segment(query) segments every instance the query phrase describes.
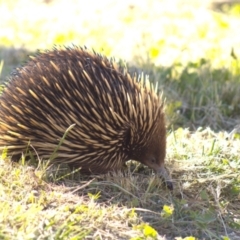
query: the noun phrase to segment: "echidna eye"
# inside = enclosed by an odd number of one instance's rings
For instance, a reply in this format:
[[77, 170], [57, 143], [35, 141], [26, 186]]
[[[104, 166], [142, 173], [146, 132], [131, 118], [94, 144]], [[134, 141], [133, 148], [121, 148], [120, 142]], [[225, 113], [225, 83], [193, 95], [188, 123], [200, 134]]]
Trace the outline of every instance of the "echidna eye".
[[151, 161], [152, 163], [156, 163], [156, 159], [153, 157], [152, 156]]

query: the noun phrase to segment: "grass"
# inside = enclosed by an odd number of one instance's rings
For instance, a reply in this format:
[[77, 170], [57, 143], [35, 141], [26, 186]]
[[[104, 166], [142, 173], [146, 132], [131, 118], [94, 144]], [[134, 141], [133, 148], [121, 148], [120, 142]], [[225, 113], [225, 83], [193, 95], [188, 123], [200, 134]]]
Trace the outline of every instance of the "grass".
[[173, 125], [176, 127], [190, 127], [190, 129], [195, 130], [199, 127], [211, 127], [214, 131], [223, 130], [230, 130], [239, 124], [238, 116], [240, 116], [240, 95], [238, 94], [240, 90], [240, 81], [239, 76], [240, 64], [239, 60], [229, 59], [229, 67], [213, 68], [210, 61], [205, 59], [200, 59], [197, 63], [190, 62], [185, 66], [179, 63], [167, 68], [149, 68], [154, 70], [149, 73], [153, 79], [158, 79], [161, 84], [160, 89], [164, 89], [164, 93], [167, 99], [167, 115], [169, 119], [169, 125]]
[[[127, 60], [130, 71], [142, 69], [154, 82], [158, 81], [159, 90], [163, 89], [166, 100], [166, 112], [168, 123], [168, 136], [167, 165], [173, 177], [175, 187], [173, 192], [166, 190], [161, 181], [153, 175], [150, 170], [133, 162], [129, 162], [128, 167], [124, 173], [86, 177], [70, 171], [64, 166], [49, 168], [43, 161], [34, 168], [29, 166], [23, 159], [18, 163], [12, 163], [3, 151], [0, 162], [0, 239], [129, 239], [133, 240], [150, 239], [205, 239], [238, 240], [240, 235], [240, 130], [239, 126], [240, 112], [240, 88], [239, 35], [235, 30], [239, 29], [238, 4], [209, 4], [209, 1], [192, 1], [187, 4], [179, 0], [170, 3], [166, 1], [149, 1], [130, 4], [104, 1], [99, 4], [84, 4], [80, 1], [70, 2], [67, 6], [64, 1], [29, 2], [21, 0], [9, 2], [0, 1], [1, 28], [0, 37], [1, 81], [5, 78], [13, 68], [24, 62], [28, 54], [35, 52], [37, 48], [50, 48], [54, 44], [67, 44], [87, 45], [107, 55]], [[44, 12], [44, 17], [38, 12]], [[67, 17], [62, 17], [64, 11]]]
[[[114, 175], [93, 176], [88, 178], [74, 174], [66, 174], [66, 170], [52, 169], [48, 172], [41, 163], [37, 169], [20, 164], [12, 163], [7, 160], [1, 161], [1, 178], [2, 182], [1, 191], [1, 221], [0, 228], [3, 239], [14, 239], [24, 237], [28, 239], [46, 239], [50, 238], [59, 239], [81, 239], [85, 236], [94, 238], [113, 239], [158, 239], [166, 234], [168, 240], [178, 236], [184, 237], [194, 236], [200, 239], [222, 239], [224, 235], [231, 239], [236, 239], [240, 229], [239, 206], [240, 183], [239, 174], [240, 167], [239, 156], [240, 152], [239, 147], [240, 141], [237, 135], [230, 136], [227, 132], [217, 134], [208, 129], [200, 129], [193, 134], [185, 129], [170, 132], [168, 138], [168, 162], [175, 184], [175, 190], [171, 193], [162, 186], [161, 181], [153, 176], [149, 169], [140, 169], [133, 171], [134, 163], [130, 163], [125, 175], [121, 173]], [[160, 236], [155, 235], [155, 230]]]
[[[127, 237], [139, 234], [137, 230], [131, 229], [128, 224], [139, 224], [135, 211], [124, 207], [119, 207], [114, 205], [98, 204], [96, 200], [98, 195], [89, 194], [84, 196], [79, 196], [75, 193], [80, 193], [80, 188], [75, 186], [70, 187], [64, 186], [59, 186], [48, 184], [36, 176], [33, 169], [20, 166], [7, 166], [4, 162], [2, 171], [3, 170], [11, 174], [6, 177], [1, 171], [1, 178], [4, 184], [1, 190], [2, 195], [1, 206], [1, 219], [3, 219], [1, 226], [1, 239], [80, 239], [86, 236], [93, 236], [97, 238], [103, 236], [114, 237]], [[110, 225], [109, 231], [103, 229]], [[117, 231], [120, 226], [123, 231]], [[11, 211], [11, 216], [8, 215]]]

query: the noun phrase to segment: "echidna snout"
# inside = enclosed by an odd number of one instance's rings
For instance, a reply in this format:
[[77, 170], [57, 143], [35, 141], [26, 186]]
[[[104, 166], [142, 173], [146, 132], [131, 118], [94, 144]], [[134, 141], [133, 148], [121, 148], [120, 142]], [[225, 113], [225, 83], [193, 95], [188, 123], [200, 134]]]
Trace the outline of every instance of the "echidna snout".
[[[16, 70], [0, 97], [0, 151], [7, 147], [9, 156], [21, 156], [23, 152], [26, 157], [38, 154], [41, 159], [49, 159], [65, 132], [71, 125], [75, 124], [74, 128], [70, 130], [56, 153], [53, 163], [65, 163], [73, 167], [81, 168], [82, 172], [98, 174], [120, 169], [125, 162], [131, 159], [136, 160], [148, 166], [164, 178], [167, 184], [171, 189], [171, 182], [164, 165], [166, 146], [166, 134], [163, 105], [161, 97], [150, 84], [148, 80], [130, 75], [125, 69], [114, 62], [99, 54], [82, 48], [75, 47], [63, 49], [57, 48], [50, 51], [42, 52], [31, 58], [26, 65]], [[26, 153], [26, 149], [32, 151]]]
[[[156, 132], [157, 134], [152, 135], [152, 137], [148, 142], [145, 147], [142, 148], [140, 152], [138, 151], [133, 152], [133, 154], [132, 158], [137, 160], [155, 171], [155, 173], [163, 179], [168, 189], [173, 190], [173, 185], [172, 180], [170, 176], [164, 166], [164, 162], [166, 153], [166, 131], [162, 124], [159, 124], [158, 128]], [[164, 122], [164, 119], [159, 119], [160, 123]]]

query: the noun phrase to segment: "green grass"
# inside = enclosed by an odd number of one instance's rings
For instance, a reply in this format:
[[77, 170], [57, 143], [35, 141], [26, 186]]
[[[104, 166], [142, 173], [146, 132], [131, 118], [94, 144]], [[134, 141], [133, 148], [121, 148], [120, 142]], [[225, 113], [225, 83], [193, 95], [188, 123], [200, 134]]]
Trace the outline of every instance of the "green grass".
[[[49, 168], [46, 164], [41, 162], [35, 168], [31, 167], [23, 160], [18, 163], [12, 163], [4, 152], [0, 159], [0, 239], [130, 239], [134, 240], [153, 239], [225, 239], [238, 240], [240, 235], [240, 122], [240, 57], [239, 20], [237, 4], [208, 5], [208, 1], [192, 1], [186, 4], [179, 0], [173, 2], [165, 1], [145, 1], [148, 5], [138, 2], [132, 4], [102, 1], [100, 5], [80, 2], [72, 0], [66, 5], [65, 1], [49, 1], [49, 3], [30, 1], [26, 4], [22, 0], [0, 2], [1, 27], [0, 38], [0, 73], [0, 78], [3, 82], [12, 69], [25, 61], [28, 55], [39, 49], [51, 48], [55, 44], [70, 44], [85, 45], [107, 55], [126, 60], [130, 71], [145, 71], [153, 82], [158, 82], [159, 91], [163, 91], [166, 101], [166, 111], [168, 131], [167, 166], [173, 178], [175, 187], [173, 192], [166, 190], [161, 181], [153, 175], [150, 170], [131, 161], [124, 173], [86, 177], [71, 172], [64, 166]], [[44, 11], [44, 16], [39, 13]]]
[[[1, 216], [0, 233], [1, 239], [76, 239], [80, 239], [86, 236], [92, 236], [101, 237], [107, 234], [111, 237], [117, 236], [129, 237], [137, 234], [141, 234], [139, 230], [134, 230], [127, 224], [133, 224], [137, 225], [140, 223], [134, 210], [126, 207], [119, 207], [115, 205], [98, 204], [96, 195], [91, 194], [79, 196], [80, 190], [79, 186], [60, 186], [48, 184], [36, 176], [33, 168], [22, 166], [13, 166], [5, 162], [1, 168], [1, 178], [3, 182], [1, 189]], [[106, 233], [103, 229], [110, 224], [110, 232]], [[117, 229], [121, 227], [122, 231], [118, 233]], [[3, 173], [8, 173], [7, 176]], [[84, 184], [87, 186], [90, 184]]]
[[[203, 239], [224, 239], [220, 236], [227, 236], [233, 240], [240, 230], [239, 205], [240, 183], [239, 175], [240, 167], [239, 156], [240, 152], [239, 147], [240, 141], [238, 135], [231, 136], [225, 132], [217, 134], [208, 129], [200, 130], [190, 134], [189, 130], [179, 129], [169, 133], [168, 138], [168, 165], [175, 183], [175, 188], [172, 193], [164, 188], [160, 180], [152, 176], [149, 169], [139, 169], [134, 171], [136, 164], [130, 164], [124, 175], [120, 173], [113, 175], [93, 176], [88, 178], [80, 176], [76, 173], [72, 175], [66, 170], [59, 171], [56, 167], [46, 171], [44, 165], [40, 165], [36, 170], [25, 165], [13, 164], [6, 160], [1, 162], [1, 178], [2, 182], [1, 193], [1, 220], [0, 227], [2, 236], [6, 239], [12, 239], [24, 236], [34, 237], [61, 239], [79, 239], [83, 236], [100, 237], [112, 239], [129, 239], [133, 237], [139, 237], [139, 239], [147, 239], [147, 228], [151, 227], [161, 235], [166, 235], [170, 239], [179, 236], [185, 237], [191, 235]], [[148, 239], [158, 239], [154, 234]]]
[[225, 130], [230, 130], [239, 124], [240, 108], [239, 101], [240, 103], [240, 77], [240, 61], [233, 59], [232, 60], [230, 55], [228, 61], [229, 67], [213, 68], [210, 60], [205, 59], [201, 59], [197, 62], [190, 62], [185, 66], [179, 62], [168, 68], [159, 67], [143, 68], [150, 73], [150, 78], [155, 79], [159, 79], [160, 85], [160, 89], [164, 89], [164, 94], [167, 100], [167, 114], [170, 126], [174, 125], [175, 128], [180, 127], [190, 127], [190, 129], [195, 130], [199, 127], [211, 127], [214, 131]]

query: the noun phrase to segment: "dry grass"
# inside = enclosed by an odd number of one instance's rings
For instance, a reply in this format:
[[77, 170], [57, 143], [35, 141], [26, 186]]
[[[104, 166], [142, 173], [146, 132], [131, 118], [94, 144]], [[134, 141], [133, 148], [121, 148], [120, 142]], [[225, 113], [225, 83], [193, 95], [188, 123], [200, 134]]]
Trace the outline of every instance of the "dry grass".
[[85, 177], [70, 173], [66, 170], [59, 171], [56, 167], [47, 172], [41, 164], [37, 169], [17, 164], [13, 164], [7, 160], [1, 162], [1, 195], [0, 232], [3, 239], [81, 239], [85, 237], [97, 239], [160, 239], [165, 236], [169, 239], [176, 237], [194, 236], [200, 239], [224, 239], [238, 239], [240, 232], [240, 179], [239, 175], [240, 167], [239, 156], [240, 152], [239, 147], [240, 141], [237, 134], [232, 136], [223, 132], [217, 134], [208, 129], [191, 133], [187, 130], [180, 129], [169, 134], [168, 139], [168, 164], [175, 183], [174, 192], [167, 191], [159, 179], [152, 175], [150, 170], [130, 162], [126, 172], [110, 175]]

